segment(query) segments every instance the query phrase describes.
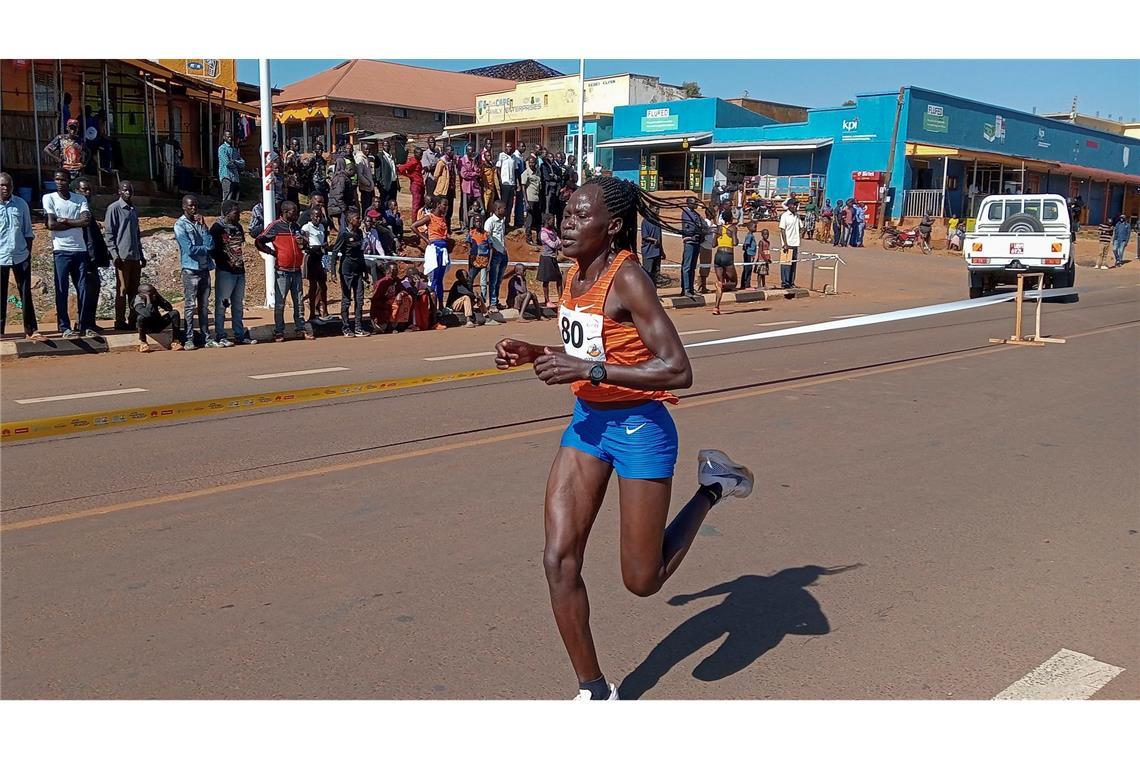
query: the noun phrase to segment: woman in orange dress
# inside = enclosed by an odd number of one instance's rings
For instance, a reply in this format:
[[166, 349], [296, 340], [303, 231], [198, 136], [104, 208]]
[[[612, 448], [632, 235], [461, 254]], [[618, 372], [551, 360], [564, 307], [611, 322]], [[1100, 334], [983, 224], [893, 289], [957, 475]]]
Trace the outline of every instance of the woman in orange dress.
[[753, 474], [718, 450], [702, 450], [698, 457], [698, 489], [672, 521], [667, 523], [678, 444], [677, 431], [665, 405], [679, 402], [671, 391], [691, 387], [693, 371], [676, 329], [659, 302], [654, 284], [634, 255], [639, 214], [674, 232], [681, 232], [660, 219], [660, 209], [667, 203], [614, 176], [589, 180], [569, 198], [561, 230], [562, 253], [574, 262], [567, 274], [558, 316], [561, 345], [542, 346], [507, 337], [496, 345], [496, 365], [502, 369], [533, 363], [536, 376], [548, 385], [570, 384], [576, 398], [572, 421], [563, 436], [546, 484], [544, 565], [555, 619], [579, 683], [578, 699], [618, 699], [617, 688], [602, 675], [589, 624], [589, 604], [581, 573], [587, 539], [614, 470], [619, 480], [621, 571], [626, 588], [639, 596], [653, 595], [676, 570], [713, 505], [731, 495], [744, 498], [752, 491]]

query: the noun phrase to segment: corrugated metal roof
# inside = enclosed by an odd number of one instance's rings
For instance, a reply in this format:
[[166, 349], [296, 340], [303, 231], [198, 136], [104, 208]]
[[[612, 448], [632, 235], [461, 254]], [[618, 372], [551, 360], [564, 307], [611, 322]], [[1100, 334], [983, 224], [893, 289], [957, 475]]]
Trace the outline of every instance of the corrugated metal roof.
[[521, 82], [565, 76], [564, 74], [533, 59], [525, 59], [466, 70], [464, 73], [487, 77], [508, 79]]
[[273, 100], [275, 106], [308, 100], [325, 99], [390, 105], [421, 110], [473, 113], [476, 95], [498, 88], [508, 89], [515, 87], [516, 81], [366, 59], [353, 59], [283, 88]]

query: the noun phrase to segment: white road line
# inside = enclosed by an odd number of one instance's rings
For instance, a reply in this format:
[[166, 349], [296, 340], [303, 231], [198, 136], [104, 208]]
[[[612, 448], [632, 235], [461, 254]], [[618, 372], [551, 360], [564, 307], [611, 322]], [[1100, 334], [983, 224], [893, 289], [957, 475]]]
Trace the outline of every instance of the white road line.
[[438, 361], [479, 357], [488, 356], [494, 356], [496, 352], [477, 352], [472, 353], [433, 357], [425, 357], [424, 360], [433, 362]]
[[756, 323], [756, 326], [760, 326], [764, 327], [771, 326], [777, 326], [797, 324], [801, 324], [801, 321], [795, 320], [788, 320], [786, 321], [780, 321], [761, 323]]
[[837, 319], [852, 318], [864, 316], [868, 315], [865, 313], [854, 313], [852, 314], [839, 315], [828, 317], [831, 319]]
[[1066, 649], [1062, 649], [1028, 674], [995, 696], [994, 700], [1071, 700], [1088, 699], [1122, 672], [1123, 668], [1100, 662], [1088, 655]]
[[140, 388], [128, 388], [124, 389], [120, 389], [64, 395], [14, 400], [18, 404], [32, 404], [85, 398], [107, 396], [142, 392], [146, 392], [148, 389]]
[[702, 334], [717, 332], [720, 330], [713, 328], [708, 329], [701, 329], [697, 330], [683, 331], [678, 333], [679, 336]]
[[299, 376], [342, 371], [346, 371], [350, 368], [342, 367], [331, 367], [327, 368], [322, 368], [275, 373], [247, 376], [252, 379], [269, 379], [294, 376]]

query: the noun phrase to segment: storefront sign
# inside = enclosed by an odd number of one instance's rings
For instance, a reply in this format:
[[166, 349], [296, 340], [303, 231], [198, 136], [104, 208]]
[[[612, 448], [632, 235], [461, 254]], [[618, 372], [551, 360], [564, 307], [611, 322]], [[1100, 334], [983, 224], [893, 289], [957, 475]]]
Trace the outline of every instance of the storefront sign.
[[641, 132], [655, 132], [674, 131], [679, 128], [679, 117], [675, 115], [671, 115], [669, 108], [660, 108], [656, 109], [648, 109], [645, 116], [641, 118]]
[[930, 132], [947, 133], [949, 120], [945, 114], [942, 106], [930, 104], [923, 115], [923, 129]]
[[994, 123], [988, 123], [983, 125], [983, 138], [989, 142], [998, 142], [1004, 144], [1006, 135], [1005, 122], [1004, 118], [1000, 115], [995, 115]]
[[1037, 146], [1041, 148], [1048, 148], [1052, 145], [1047, 140], [1047, 134], [1045, 128], [1039, 127], [1037, 134]]
[[[565, 118], [572, 119], [576, 117], [579, 107], [579, 81], [576, 75], [520, 83], [512, 90], [489, 93], [475, 98], [476, 124], [504, 124], [514, 121]], [[615, 106], [631, 104], [631, 88], [629, 76], [620, 76], [586, 80], [585, 95], [585, 112], [590, 113], [612, 113]]]

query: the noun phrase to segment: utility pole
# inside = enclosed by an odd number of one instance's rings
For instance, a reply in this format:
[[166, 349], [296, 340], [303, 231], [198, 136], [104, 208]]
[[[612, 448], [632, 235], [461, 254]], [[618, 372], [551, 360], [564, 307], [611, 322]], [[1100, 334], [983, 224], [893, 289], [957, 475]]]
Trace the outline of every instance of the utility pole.
[[[268, 59], [259, 59], [260, 69], [260, 86], [262, 181], [263, 194], [262, 199], [264, 219], [267, 226], [273, 222], [277, 216], [275, 205], [273, 176], [270, 167], [273, 142], [273, 125], [272, 92], [270, 81], [270, 65]], [[275, 258], [262, 253], [265, 269], [266, 308], [275, 308]]]
[[577, 127], [578, 132], [577, 136], [576, 165], [579, 185], [587, 179], [582, 176], [584, 147], [585, 143], [584, 126], [585, 75], [584, 74], [584, 58], [580, 58], [580, 72], [579, 76], [580, 80], [579, 105]]

